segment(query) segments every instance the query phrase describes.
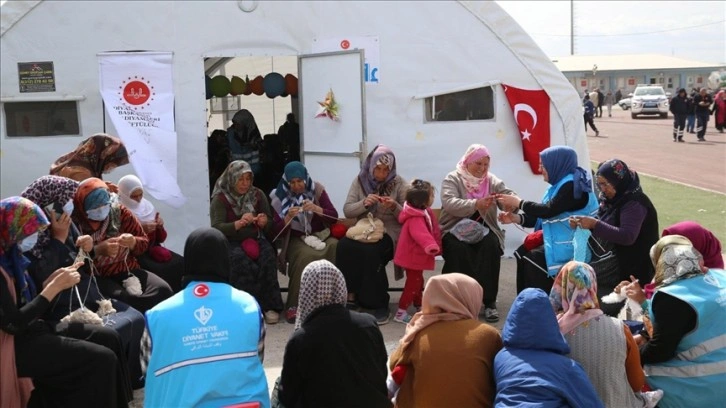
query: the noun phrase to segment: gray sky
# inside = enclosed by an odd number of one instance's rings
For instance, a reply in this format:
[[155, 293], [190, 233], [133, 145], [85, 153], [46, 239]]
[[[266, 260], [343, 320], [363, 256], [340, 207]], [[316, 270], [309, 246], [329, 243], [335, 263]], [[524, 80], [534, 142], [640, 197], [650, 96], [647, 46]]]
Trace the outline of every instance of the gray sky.
[[[726, 1], [588, 1], [580, 0], [574, 2], [575, 30], [575, 55], [608, 55], [653, 53], [712, 63], [726, 63]], [[513, 17], [544, 51], [551, 58], [570, 55], [570, 1], [507, 1], [497, 0], [498, 4]]]

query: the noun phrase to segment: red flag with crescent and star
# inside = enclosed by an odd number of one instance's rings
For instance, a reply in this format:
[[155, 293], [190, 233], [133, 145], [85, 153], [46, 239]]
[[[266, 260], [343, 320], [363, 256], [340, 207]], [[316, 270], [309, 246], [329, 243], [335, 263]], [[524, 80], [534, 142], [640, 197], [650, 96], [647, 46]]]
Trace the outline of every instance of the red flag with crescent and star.
[[550, 99], [544, 90], [526, 90], [503, 84], [504, 91], [513, 113], [520, 134], [524, 161], [528, 162], [533, 174], [541, 174], [539, 168], [540, 160], [539, 153], [550, 146]]

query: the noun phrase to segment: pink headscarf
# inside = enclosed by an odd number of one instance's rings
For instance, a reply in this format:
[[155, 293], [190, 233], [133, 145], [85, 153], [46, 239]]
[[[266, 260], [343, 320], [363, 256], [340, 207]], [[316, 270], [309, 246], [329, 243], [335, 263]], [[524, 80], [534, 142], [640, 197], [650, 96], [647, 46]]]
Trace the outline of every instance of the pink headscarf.
[[429, 279], [424, 290], [422, 301], [422, 311], [415, 314], [407, 326], [400, 345], [402, 352], [413, 342], [420, 331], [429, 326], [441, 321], [453, 321], [465, 319], [477, 319], [482, 303], [483, 289], [474, 279], [466, 275], [458, 273], [450, 273], [442, 275], [438, 275]]
[[471, 144], [468, 148], [458, 163], [456, 169], [457, 173], [461, 178], [467, 191], [467, 198], [476, 199], [489, 196], [489, 186], [490, 178], [487, 172], [480, 177], [473, 176], [467, 169], [467, 165], [484, 157], [490, 157], [489, 151], [484, 145], [478, 144]]
[[556, 278], [550, 293], [550, 300], [558, 316], [558, 323], [562, 334], [570, 332], [582, 324], [603, 314], [599, 306], [597, 294], [597, 278], [593, 269], [587, 264], [575, 261], [571, 261], [563, 266]]

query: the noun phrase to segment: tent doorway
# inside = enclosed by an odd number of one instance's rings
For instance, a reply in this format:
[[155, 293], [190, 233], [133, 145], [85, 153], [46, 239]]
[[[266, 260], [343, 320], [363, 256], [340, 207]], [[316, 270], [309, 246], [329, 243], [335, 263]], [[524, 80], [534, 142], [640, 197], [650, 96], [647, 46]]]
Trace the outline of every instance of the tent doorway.
[[[255, 173], [254, 185], [268, 193], [275, 187], [287, 162], [300, 159], [299, 127], [297, 123], [298, 113], [297, 56], [247, 56], [243, 57], [220, 57], [206, 58], [204, 62], [207, 87], [207, 145], [210, 195], [216, 181], [231, 160], [242, 159], [250, 162]], [[233, 123], [236, 114], [240, 121]]]

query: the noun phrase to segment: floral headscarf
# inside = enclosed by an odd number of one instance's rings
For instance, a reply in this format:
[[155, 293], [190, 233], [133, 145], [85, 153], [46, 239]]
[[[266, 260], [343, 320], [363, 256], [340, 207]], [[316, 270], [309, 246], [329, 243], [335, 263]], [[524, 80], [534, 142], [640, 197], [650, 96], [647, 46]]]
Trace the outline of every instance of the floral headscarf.
[[218, 179], [216, 183], [212, 195], [212, 199], [222, 193], [232, 208], [235, 215], [239, 217], [248, 212], [254, 213], [257, 203], [257, 198], [255, 188], [251, 185], [249, 190], [244, 194], [239, 194], [236, 190], [235, 186], [239, 178], [245, 173], [253, 174], [251, 167], [246, 161], [241, 160], [237, 160], [230, 163]]
[[91, 177], [102, 178], [103, 173], [108, 173], [115, 168], [129, 163], [127, 150], [119, 138], [105, 134], [99, 133], [81, 142], [75, 150], [62, 156], [55, 161], [50, 169], [50, 174], [68, 177], [78, 181]]
[[[284, 169], [284, 173], [274, 193], [281, 202], [281, 207], [280, 216], [285, 217], [292, 206], [302, 206], [303, 200], [314, 200], [315, 194], [315, 187], [313, 181], [304, 165], [298, 161], [292, 161], [287, 164]], [[302, 179], [305, 183], [305, 191], [300, 194], [295, 194], [290, 188], [290, 180], [295, 178]]]
[[[385, 145], [379, 144], [370, 152], [361, 168], [358, 178], [359, 182], [363, 189], [366, 195], [371, 194], [378, 194], [384, 196], [389, 196], [394, 187], [397, 173], [395, 156], [391, 150]], [[386, 179], [382, 182], [377, 182], [374, 176], [374, 169], [379, 165], [384, 165], [388, 167], [390, 171]]]
[[[57, 203], [64, 205], [70, 200], [72, 200], [79, 184], [77, 181], [64, 177], [48, 175], [37, 179], [24, 189], [21, 196], [30, 200], [42, 208], [52, 204]], [[37, 242], [31, 252], [36, 258], [41, 258], [43, 250], [46, 248], [51, 238], [50, 229], [45, 229], [39, 233]]]
[[83, 228], [83, 224], [90, 226], [92, 231], [97, 231], [105, 221], [97, 221], [89, 219], [87, 215], [87, 210], [97, 207], [95, 206], [89, 206], [88, 202], [89, 196], [98, 197], [101, 201], [103, 195], [95, 191], [102, 190], [110, 198], [106, 183], [97, 178], [89, 178], [80, 183], [74, 196], [74, 207], [73, 218], [78, 222], [79, 227]]
[[319, 308], [324, 306], [337, 304], [345, 306], [347, 297], [347, 290], [345, 280], [342, 274], [335, 265], [326, 260], [318, 260], [310, 263], [304, 269], [301, 278], [295, 330], [299, 329], [305, 321], [309, 315]]
[[662, 234], [663, 236], [676, 235], [680, 235], [685, 237], [691, 242], [693, 246], [704, 258], [704, 265], [709, 268], [724, 269], [724, 260], [722, 254], [722, 247], [720, 242], [714, 234], [697, 223], [692, 221], [683, 221], [672, 225], [664, 229]]
[[575, 261], [571, 261], [563, 266], [556, 278], [550, 293], [550, 301], [555, 311], [558, 315], [558, 323], [562, 334], [568, 333], [584, 323], [603, 314], [599, 306], [597, 294], [597, 277], [592, 267], [585, 263]]
[[488, 171], [480, 177], [476, 177], [469, 173], [467, 169], [467, 165], [484, 157], [490, 157], [489, 151], [484, 145], [478, 144], [471, 144], [468, 148], [458, 163], [456, 169], [457, 173], [462, 180], [467, 191], [467, 198], [476, 199], [489, 196], [489, 189], [490, 179]]
[[629, 169], [627, 165], [622, 160], [616, 159], [611, 159], [600, 164], [597, 171], [597, 175], [606, 179], [614, 188], [616, 192], [615, 196], [609, 200], [601, 193], [600, 200], [602, 203], [599, 213], [601, 218], [629, 200], [627, 200], [632, 194], [642, 191], [637, 173]]
[[655, 287], [658, 288], [668, 285], [676, 281], [700, 275], [707, 272], [702, 255], [696, 250], [688, 239], [679, 235], [670, 235], [660, 239], [650, 250], [650, 256], [655, 268], [654, 283]]
[[15, 196], [0, 201], [0, 264], [11, 276], [15, 283], [16, 291], [21, 295], [19, 299], [21, 305], [30, 302], [36, 294], [34, 283], [27, 273], [28, 259], [22, 255], [16, 244], [31, 235], [47, 228], [49, 222], [41, 208], [31, 201], [25, 198]]

